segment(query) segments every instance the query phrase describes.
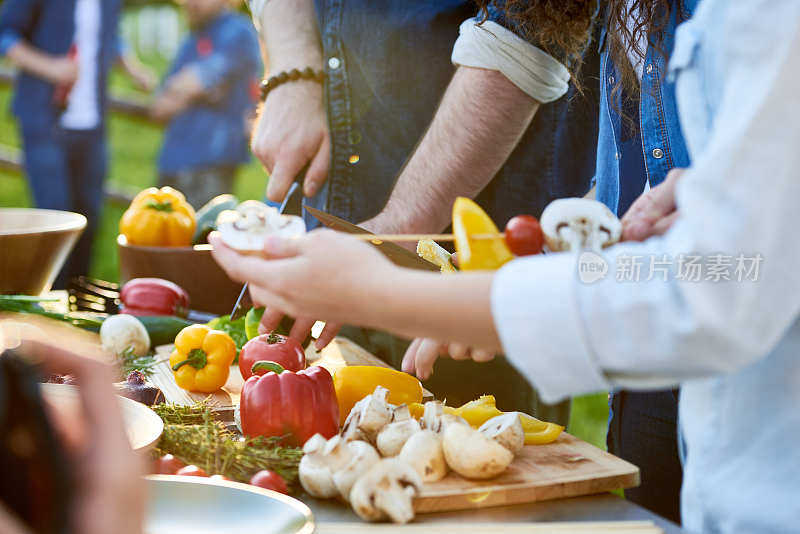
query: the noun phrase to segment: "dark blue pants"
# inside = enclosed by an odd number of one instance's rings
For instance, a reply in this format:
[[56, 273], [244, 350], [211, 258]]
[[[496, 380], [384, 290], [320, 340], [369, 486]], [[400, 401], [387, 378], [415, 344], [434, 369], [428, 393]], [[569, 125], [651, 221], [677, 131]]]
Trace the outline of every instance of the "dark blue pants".
[[678, 390], [642, 393], [623, 391], [615, 392], [611, 401], [612, 415], [607, 440], [609, 451], [639, 467], [641, 472], [641, 486], [625, 491], [626, 498], [676, 523], [680, 523], [680, 490], [682, 482], [682, 467], [679, 459], [677, 442], [678, 438], [677, 420]]
[[88, 274], [91, 257], [92, 242], [96, 231], [103, 198], [103, 183], [107, 170], [107, 156], [104, 132], [100, 129], [90, 130], [65, 130], [55, 127], [46, 131], [29, 132], [22, 128], [25, 159], [24, 167], [36, 208], [64, 210], [83, 214], [88, 220], [87, 227], [65, 265], [55, 283], [55, 287], [63, 288], [71, 276]]

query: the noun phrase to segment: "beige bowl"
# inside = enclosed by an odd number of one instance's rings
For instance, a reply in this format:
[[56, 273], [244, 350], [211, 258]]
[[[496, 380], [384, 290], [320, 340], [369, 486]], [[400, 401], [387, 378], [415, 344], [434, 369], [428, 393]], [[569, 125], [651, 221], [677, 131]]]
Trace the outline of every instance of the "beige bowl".
[[87, 219], [82, 215], [70, 212], [51, 210], [24, 208], [0, 208], [0, 293], [38, 295], [50, 289], [55, 279], [87, 223]]
[[125, 237], [120, 234], [117, 238], [120, 268], [120, 282], [124, 283], [133, 278], [154, 277], [169, 280], [179, 285], [186, 290], [190, 298], [190, 305], [192, 309], [221, 315], [230, 313], [241, 289], [241, 284], [231, 280], [213, 258], [211, 245], [196, 245], [192, 247], [155, 247], [128, 245]]

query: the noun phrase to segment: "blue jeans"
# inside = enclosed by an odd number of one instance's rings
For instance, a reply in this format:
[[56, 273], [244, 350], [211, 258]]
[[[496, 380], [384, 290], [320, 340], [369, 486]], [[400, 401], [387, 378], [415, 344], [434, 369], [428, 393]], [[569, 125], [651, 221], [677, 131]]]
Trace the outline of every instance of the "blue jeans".
[[63, 288], [70, 277], [88, 274], [93, 240], [96, 230], [103, 199], [103, 183], [107, 170], [107, 157], [105, 137], [103, 130], [66, 130], [56, 127], [48, 130], [32, 132], [22, 129], [25, 158], [24, 166], [36, 208], [70, 211], [80, 213], [87, 217], [88, 225], [53, 286]]

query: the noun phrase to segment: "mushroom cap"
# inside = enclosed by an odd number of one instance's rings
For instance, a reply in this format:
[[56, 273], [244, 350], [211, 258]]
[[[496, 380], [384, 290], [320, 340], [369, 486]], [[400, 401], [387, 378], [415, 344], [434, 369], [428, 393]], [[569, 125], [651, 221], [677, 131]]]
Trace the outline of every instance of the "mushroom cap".
[[519, 416], [517, 412], [509, 412], [489, 419], [477, 430], [500, 444], [516, 455], [523, 449], [525, 440], [524, 431]]
[[421, 428], [431, 430], [437, 433], [442, 433], [451, 424], [463, 424], [469, 426], [466, 420], [461, 417], [452, 414], [444, 413], [444, 405], [439, 401], [430, 401], [425, 403], [423, 415], [421, 422]]
[[577, 198], [566, 198], [552, 201], [544, 210], [540, 219], [540, 223], [548, 246], [553, 251], [562, 251], [577, 250], [585, 248], [595, 250], [610, 246], [619, 241], [622, 231], [621, 221], [602, 203], [593, 199]]
[[387, 457], [396, 456], [403, 447], [407, 440], [415, 434], [421, 431], [420, 423], [412, 418], [393, 422], [385, 426], [379, 433], [376, 440], [376, 445], [382, 456]]
[[306, 492], [313, 496], [320, 498], [332, 498], [339, 494], [333, 480], [331, 466], [332, 462], [330, 457], [326, 456], [325, 452], [328, 447], [328, 441], [321, 434], [316, 434], [306, 442], [303, 448], [304, 454], [300, 462], [298, 470], [300, 483]]
[[474, 479], [489, 479], [501, 474], [511, 464], [514, 456], [512, 452], [489, 437], [467, 425], [453, 424], [447, 427], [444, 433], [442, 445], [445, 457], [450, 468], [465, 478]]
[[413, 498], [421, 489], [422, 481], [414, 468], [407, 464], [395, 458], [381, 460], [375, 464], [357, 480], [350, 492], [350, 501], [354, 511], [363, 519], [369, 521], [377, 521], [388, 518], [397, 523], [406, 523], [414, 519]]
[[423, 482], [435, 482], [444, 478], [448, 471], [448, 466], [443, 451], [441, 435], [429, 430], [423, 430], [409, 437], [400, 452], [398, 458], [412, 466], [420, 476]]
[[351, 489], [357, 479], [376, 463], [380, 460], [380, 456], [371, 444], [363, 441], [351, 441], [344, 444], [348, 450], [348, 460], [333, 471], [333, 482], [339, 494], [343, 499], [348, 500]]
[[377, 386], [374, 392], [357, 402], [352, 409], [345, 422], [341, 434], [347, 440], [364, 440], [374, 444], [378, 434], [382, 428], [391, 422], [394, 410], [394, 406], [387, 402], [388, 390], [381, 386]]

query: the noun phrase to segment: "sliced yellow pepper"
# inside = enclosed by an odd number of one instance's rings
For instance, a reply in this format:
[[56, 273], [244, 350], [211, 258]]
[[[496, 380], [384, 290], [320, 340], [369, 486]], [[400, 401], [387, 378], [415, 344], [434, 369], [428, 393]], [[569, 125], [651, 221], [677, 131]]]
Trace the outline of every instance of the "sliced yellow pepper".
[[146, 246], [165, 246], [174, 247], [191, 245], [196, 223], [194, 210], [181, 192], [166, 186], [159, 189], [152, 187], [144, 190], [137, 194], [120, 220], [119, 227], [120, 233], [125, 236], [128, 244]]
[[175, 348], [170, 357], [170, 362], [177, 385], [185, 390], [209, 393], [219, 390], [227, 381], [232, 363], [237, 352], [235, 343], [229, 335], [219, 330], [212, 330], [208, 326], [199, 324], [186, 327], [175, 337]]
[[[477, 428], [490, 419], [504, 413], [496, 407], [496, 398], [492, 395], [484, 395], [457, 408], [444, 406], [444, 412], [462, 417], [472, 426]], [[528, 445], [549, 443], [555, 441], [564, 429], [564, 427], [556, 424], [539, 420], [527, 414], [518, 412], [525, 436], [525, 444]], [[412, 417], [419, 419], [424, 415], [424, 404], [410, 404], [409, 406]]]
[[[465, 197], [458, 197], [454, 203], [452, 213], [452, 226], [455, 239], [455, 246], [458, 256], [458, 262], [460, 270], [495, 270], [513, 259], [513, 255], [507, 245], [505, 239], [491, 219], [476, 203]], [[482, 234], [498, 234], [496, 238], [474, 239], [470, 236]]]
[[389, 390], [388, 401], [394, 405], [420, 403], [423, 395], [422, 386], [418, 379], [406, 373], [383, 367], [369, 366], [348, 366], [339, 369], [335, 372], [333, 380], [339, 407], [341, 425], [343, 424], [355, 404], [368, 395], [372, 394], [377, 386], [382, 386]]

